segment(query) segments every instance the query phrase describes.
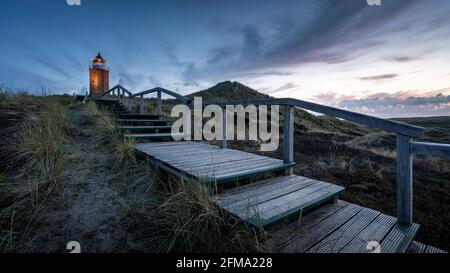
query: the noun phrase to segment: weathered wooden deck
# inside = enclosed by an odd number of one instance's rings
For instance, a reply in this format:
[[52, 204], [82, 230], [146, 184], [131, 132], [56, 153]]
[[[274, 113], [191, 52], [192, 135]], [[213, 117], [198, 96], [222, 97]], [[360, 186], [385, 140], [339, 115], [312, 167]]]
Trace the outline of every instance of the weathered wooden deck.
[[250, 223], [255, 226], [267, 226], [275, 223], [291, 215], [314, 208], [328, 201], [333, 200], [345, 189], [336, 185], [295, 175], [278, 177], [236, 188], [226, 191], [210, 198], [215, 202], [229, 212]]
[[[299, 229], [285, 241], [281, 243], [279, 247], [281, 252], [316, 252], [323, 253], [330, 252], [334, 253], [341, 252], [369, 252], [366, 248], [369, 241], [379, 241], [383, 252], [405, 252], [416, 234], [419, 226], [415, 224], [408, 226], [399, 225], [396, 218], [371, 209], [348, 203], [340, 200], [317, 209], [321, 205], [335, 200], [345, 188], [332, 184], [300, 176], [281, 176], [226, 190], [221, 193], [211, 196], [211, 200], [232, 214], [256, 227], [268, 227], [290, 217], [309, 212], [303, 218]], [[136, 144], [136, 149], [146, 154], [152, 158], [168, 166], [177, 172], [186, 174], [202, 181], [213, 182], [240, 178], [260, 174], [261, 171], [274, 170], [284, 165], [283, 161], [267, 157], [229, 149], [221, 149], [216, 146], [195, 142], [165, 142], [143, 143]]]
[[161, 163], [166, 165], [175, 170], [192, 178], [198, 179], [206, 183], [224, 183], [289, 168], [295, 163], [285, 164], [282, 160], [253, 154], [236, 150], [226, 149], [221, 149], [217, 146], [191, 141], [183, 141], [181, 142], [159, 142], [141, 143], [135, 144], [136, 149]]
[[409, 247], [411, 242], [418, 231], [419, 225], [415, 224], [409, 226], [399, 225], [397, 218], [384, 214], [374, 210], [339, 200], [337, 203], [326, 205], [302, 217], [298, 228], [290, 231], [290, 235], [285, 236], [285, 240], [278, 242], [278, 248], [280, 252], [295, 253], [366, 253], [370, 251], [367, 248], [368, 242], [375, 241], [379, 243], [382, 253], [404, 253]]

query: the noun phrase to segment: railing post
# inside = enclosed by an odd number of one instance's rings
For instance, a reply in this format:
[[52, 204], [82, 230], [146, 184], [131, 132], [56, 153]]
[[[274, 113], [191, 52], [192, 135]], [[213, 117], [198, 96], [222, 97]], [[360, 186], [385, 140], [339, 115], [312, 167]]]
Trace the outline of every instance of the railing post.
[[161, 97], [161, 91], [157, 91], [157, 109], [156, 107], [157, 113], [155, 114], [160, 115], [162, 114]]
[[[295, 108], [290, 105], [285, 105], [284, 108], [284, 123], [283, 150], [283, 154], [284, 164], [288, 164], [293, 162], [294, 147], [293, 149], [294, 133], [294, 109]], [[292, 167], [290, 168], [285, 170], [285, 175], [292, 175], [293, 173], [293, 169]]]
[[399, 223], [405, 225], [412, 225], [413, 221], [413, 170], [411, 148], [411, 137], [397, 134], [397, 145], [396, 143], [397, 156], [397, 215]]
[[128, 93], [128, 111], [130, 111], [131, 113], [132, 107], [132, 98], [130, 93]]
[[143, 95], [140, 95], [140, 114], [143, 114], [144, 112], [144, 99]]
[[226, 135], [227, 129], [227, 121], [226, 108], [224, 105], [222, 108], [222, 140], [220, 140], [220, 144], [219, 145], [221, 149], [226, 149], [227, 147], [227, 133]]

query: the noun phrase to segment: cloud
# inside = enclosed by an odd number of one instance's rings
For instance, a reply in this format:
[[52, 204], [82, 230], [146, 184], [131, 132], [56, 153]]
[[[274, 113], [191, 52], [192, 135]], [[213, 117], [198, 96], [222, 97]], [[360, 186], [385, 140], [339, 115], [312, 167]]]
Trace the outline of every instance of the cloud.
[[[257, 71], [262, 67], [276, 72], [281, 67], [302, 65], [308, 63], [324, 63], [333, 64], [347, 62], [364, 55], [373, 49], [385, 43], [386, 35], [380, 31], [383, 27], [388, 26], [392, 27], [392, 20], [417, 2], [417, 0], [405, 1], [386, 1], [382, 6], [375, 8], [368, 6], [365, 1], [341, 0], [337, 5], [335, 0], [322, 0], [318, 1], [307, 1], [308, 11], [300, 10], [290, 16], [286, 14], [283, 18], [269, 18], [266, 25], [258, 23], [247, 23], [230, 27], [221, 27], [233, 38], [230, 42], [209, 50], [207, 61], [203, 63], [199, 61], [185, 67], [186, 72], [183, 74], [203, 78], [214, 79], [229, 76], [247, 74]], [[406, 61], [405, 57], [398, 57], [397, 61]], [[306, 16], [300, 16], [301, 12], [306, 12]], [[191, 73], [196, 66], [195, 73]]]
[[393, 73], [388, 74], [376, 75], [372, 76], [360, 77], [358, 79], [366, 81], [377, 81], [381, 80], [392, 79], [397, 77], [400, 75]]
[[339, 107], [339, 102], [344, 101], [350, 100], [354, 100], [356, 97], [353, 95], [342, 95], [338, 94], [335, 92], [326, 92], [317, 95], [312, 98], [313, 101], [331, 106], [338, 107]]
[[407, 91], [395, 93], [390, 95], [382, 93], [372, 95], [362, 99], [357, 99], [343, 100], [336, 104], [337, 107], [349, 110], [384, 117], [426, 116], [450, 115], [450, 95], [445, 95], [445, 93], [450, 94], [450, 89], [448, 90], [429, 91], [428, 94], [433, 94], [433, 96], [411, 96], [405, 97], [406, 94], [413, 94], [418, 91]]
[[402, 63], [410, 62], [420, 59], [416, 57], [406, 56], [396, 56], [388, 59], [395, 62]]
[[287, 83], [281, 86], [270, 92], [267, 92], [268, 94], [275, 93], [287, 90], [294, 88], [299, 87], [299, 86], [293, 83], [289, 82], [290, 83]]

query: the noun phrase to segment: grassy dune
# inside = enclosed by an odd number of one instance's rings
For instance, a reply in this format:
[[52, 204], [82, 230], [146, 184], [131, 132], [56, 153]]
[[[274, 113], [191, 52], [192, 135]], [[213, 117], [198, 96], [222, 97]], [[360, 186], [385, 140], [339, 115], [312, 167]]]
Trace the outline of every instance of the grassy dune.
[[[0, 92], [0, 130], [0, 252], [28, 251], [45, 252], [63, 251], [69, 238], [82, 240], [90, 252], [160, 251], [167, 252], [244, 252], [267, 251], [263, 244], [265, 234], [252, 230], [208, 202], [206, 191], [177, 178], [158, 173], [149, 161], [134, 151], [133, 142], [122, 137], [112, 114], [101, 110], [92, 103], [75, 106], [69, 96], [36, 97], [22, 93], [13, 95], [7, 92]], [[396, 176], [395, 171], [395, 135], [328, 117], [316, 116], [296, 108], [295, 117], [295, 173], [341, 185], [347, 187], [342, 199], [395, 215]], [[414, 161], [414, 220], [422, 225], [417, 240], [448, 250], [450, 249], [450, 159], [416, 157]], [[401, 120], [428, 127], [422, 140], [450, 143], [450, 119], [443, 117], [430, 119], [420, 118]], [[206, 89], [198, 94], [225, 101], [248, 98], [258, 98], [265, 95], [256, 93], [236, 83], [226, 82], [213, 87], [211, 96]], [[230, 141], [230, 147], [258, 153], [258, 143], [251, 141]], [[168, 114], [175, 101], [169, 100], [163, 103], [163, 111]], [[154, 110], [154, 100], [145, 100], [148, 111]], [[265, 155], [281, 158], [283, 151], [279, 150]]]

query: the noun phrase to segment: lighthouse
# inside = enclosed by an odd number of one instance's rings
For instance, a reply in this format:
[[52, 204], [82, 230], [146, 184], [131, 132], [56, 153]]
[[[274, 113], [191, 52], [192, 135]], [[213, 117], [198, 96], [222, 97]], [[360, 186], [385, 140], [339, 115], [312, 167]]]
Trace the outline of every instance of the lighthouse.
[[90, 78], [90, 96], [100, 95], [104, 93], [109, 90], [109, 72], [106, 66], [106, 61], [99, 52], [98, 55], [94, 57], [90, 66], [89, 72]]

